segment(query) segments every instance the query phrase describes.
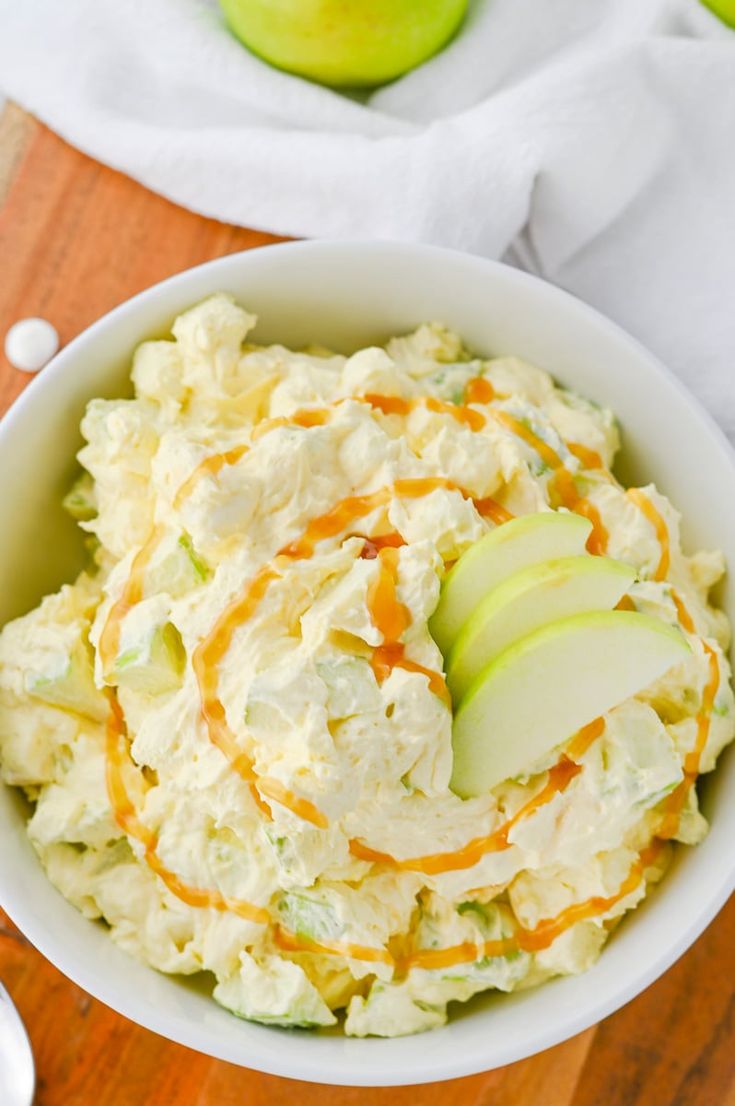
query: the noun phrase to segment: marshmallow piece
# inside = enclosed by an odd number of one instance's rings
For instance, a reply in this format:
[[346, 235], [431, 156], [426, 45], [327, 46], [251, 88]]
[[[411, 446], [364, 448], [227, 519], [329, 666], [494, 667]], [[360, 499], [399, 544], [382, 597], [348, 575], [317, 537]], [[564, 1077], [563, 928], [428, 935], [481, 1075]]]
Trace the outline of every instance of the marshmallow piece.
[[5, 355], [12, 366], [24, 372], [35, 373], [45, 366], [59, 348], [59, 336], [53, 325], [43, 318], [32, 317], [15, 322], [7, 332], [4, 345]]

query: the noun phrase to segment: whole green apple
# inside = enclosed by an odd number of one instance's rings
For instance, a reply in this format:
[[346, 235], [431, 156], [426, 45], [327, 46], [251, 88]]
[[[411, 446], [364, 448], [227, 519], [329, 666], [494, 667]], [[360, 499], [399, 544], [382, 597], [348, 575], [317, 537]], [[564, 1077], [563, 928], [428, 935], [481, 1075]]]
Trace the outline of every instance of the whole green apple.
[[735, 28], [735, 0], [703, 0], [704, 4], [712, 10], [720, 19], [731, 27]]
[[444, 46], [457, 28], [465, 13], [468, 0], [220, 0], [225, 17], [231, 29], [252, 51], [277, 67], [322, 83], [339, 87], [371, 87], [393, 79], [424, 61]]

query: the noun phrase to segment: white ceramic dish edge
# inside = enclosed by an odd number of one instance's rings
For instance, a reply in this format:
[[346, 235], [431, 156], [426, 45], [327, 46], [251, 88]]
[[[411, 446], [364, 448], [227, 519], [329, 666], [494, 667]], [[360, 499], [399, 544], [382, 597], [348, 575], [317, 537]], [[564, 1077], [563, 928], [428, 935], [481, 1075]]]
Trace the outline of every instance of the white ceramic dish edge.
[[[457, 328], [477, 350], [523, 354], [589, 396], [611, 404], [632, 432], [627, 468], [652, 474], [684, 509], [689, 528], [700, 544], [721, 546], [735, 564], [735, 459], [724, 435], [674, 378], [628, 335], [568, 294], [505, 266], [441, 249], [385, 243], [295, 243], [226, 257], [177, 275], [121, 305], [78, 337], [34, 380], [0, 425], [0, 567], [19, 580], [9, 612], [27, 604], [33, 588], [55, 586], [68, 575], [74, 557], [67, 545], [69, 530], [51, 510], [69, 471], [49, 464], [57, 447], [48, 437], [55, 430], [72, 442], [82, 400], [96, 394], [119, 395], [120, 363], [140, 339], [161, 331], [179, 310], [221, 287], [267, 313], [257, 337], [295, 342], [310, 339], [354, 346], [438, 316]], [[735, 792], [735, 764], [731, 755], [707, 788], [708, 805], [718, 809], [709, 838], [696, 850], [680, 850], [664, 885], [620, 931], [590, 973], [462, 1011], [444, 1028], [424, 1037], [364, 1041], [276, 1030], [237, 1021], [201, 994], [130, 959], [113, 946], [104, 931], [84, 920], [49, 884], [27, 841], [19, 801], [6, 790], [1, 797], [0, 816], [8, 852], [0, 874], [0, 902], [23, 932], [62, 971], [97, 998], [153, 1031], [225, 1060], [282, 1076], [346, 1085], [397, 1085], [451, 1078], [510, 1063], [573, 1036], [630, 1000], [680, 956], [713, 917], [735, 884], [728, 846], [735, 831], [735, 804], [717, 796]], [[12, 475], [37, 463], [46, 487], [31, 495]], [[45, 540], [34, 543], [43, 556], [29, 556], [28, 537], [37, 533], [40, 506], [44, 507]], [[59, 558], [51, 569], [43, 563], [50, 540]], [[23, 533], [10, 552], [6, 537], [17, 525]], [[638, 391], [634, 408], [625, 389]], [[121, 350], [122, 357], [108, 357], [108, 348]]]

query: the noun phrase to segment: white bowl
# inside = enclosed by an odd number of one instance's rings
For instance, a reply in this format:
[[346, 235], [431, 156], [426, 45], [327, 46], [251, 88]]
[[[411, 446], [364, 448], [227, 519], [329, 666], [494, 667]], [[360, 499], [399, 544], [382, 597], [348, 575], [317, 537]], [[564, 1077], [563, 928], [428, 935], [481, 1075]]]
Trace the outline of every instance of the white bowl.
[[[484, 354], [517, 354], [552, 372], [559, 380], [618, 413], [624, 432], [623, 480], [658, 483], [684, 514], [684, 541], [690, 546], [719, 547], [735, 565], [735, 458], [724, 436], [681, 386], [648, 353], [622, 331], [568, 294], [511, 268], [457, 253], [416, 245], [327, 243], [286, 244], [229, 256], [175, 276], [118, 307], [65, 348], [24, 393], [0, 426], [0, 622], [33, 606], [43, 594], [73, 576], [81, 561], [77, 532], [61, 510], [59, 502], [73, 471], [80, 416], [89, 397], [125, 394], [130, 355], [141, 339], [165, 334], [175, 315], [212, 291], [228, 290], [260, 316], [256, 339], [299, 345], [314, 341], [348, 351], [436, 318], [457, 329], [470, 347]], [[240, 1021], [212, 1002], [204, 985], [159, 974], [116, 949], [103, 928], [84, 919], [48, 882], [25, 834], [26, 807], [18, 793], [5, 788], [0, 795], [0, 837], [3, 842], [0, 903], [30, 940], [65, 974], [96, 997], [134, 1021], [201, 1052], [265, 1072], [319, 1082], [370, 1086], [418, 1083], [466, 1075], [515, 1061], [574, 1035], [615, 1010], [652, 982], [694, 941], [721, 906], [735, 882], [735, 758], [726, 756], [704, 789], [704, 810], [713, 821], [709, 837], [695, 849], [680, 847], [666, 880], [624, 924], [590, 972], [517, 994], [480, 997], [466, 1007], [456, 1006], [449, 1025], [430, 1034], [393, 1040], [349, 1040], [335, 1034], [280, 1030]], [[735, 621], [735, 594], [725, 587], [721, 597]]]

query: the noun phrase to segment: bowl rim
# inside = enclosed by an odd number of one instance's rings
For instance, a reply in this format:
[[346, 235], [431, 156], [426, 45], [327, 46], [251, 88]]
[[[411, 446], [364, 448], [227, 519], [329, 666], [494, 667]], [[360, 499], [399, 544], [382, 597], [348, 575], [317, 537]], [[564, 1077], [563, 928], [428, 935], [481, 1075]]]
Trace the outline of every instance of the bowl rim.
[[[315, 240], [268, 244], [228, 254], [181, 271], [146, 288], [100, 317], [71, 340], [25, 388], [0, 420], [0, 456], [12, 425], [59, 376], [71, 369], [78, 352], [112, 324], [136, 313], [141, 303], [211, 273], [213, 293], [220, 275], [244, 265], [256, 264], [266, 252], [272, 259], [275, 252], [287, 265], [289, 257], [297, 253], [314, 255], [367, 253], [387, 259], [399, 253], [425, 259], [428, 264], [449, 261], [477, 270], [478, 276], [489, 273], [518, 286], [542, 286], [549, 303], [576, 311], [579, 317], [647, 363], [649, 372], [668, 390], [677, 392], [688, 408], [688, 414], [708, 433], [735, 482], [735, 450], [719, 425], [679, 379], [642, 344], [606, 316], [567, 291], [532, 274], [503, 263], [453, 249], [410, 242], [355, 240]], [[0, 866], [0, 905], [37, 950], [68, 978], [111, 1009], [163, 1037], [225, 1061], [277, 1076], [323, 1084], [328, 1075], [316, 1054], [313, 1060], [265, 1061], [256, 1056], [234, 1054], [230, 1048], [212, 1041], [203, 1046], [196, 1025], [181, 1016], [171, 1025], [156, 1019], [147, 1003], [133, 991], [122, 997], [90, 966], [65, 962], [63, 941], [22, 902], [10, 901]], [[633, 999], [667, 970], [697, 939], [735, 889], [735, 861], [719, 878], [710, 880], [711, 893], [703, 899], [690, 925], [669, 942], [654, 962], [632, 972], [599, 998], [593, 998], [581, 1013], [561, 1018], [518, 1043], [499, 1063], [509, 1064], [543, 1051], [589, 1028]], [[368, 1064], [351, 1066], [343, 1061], [337, 1078], [329, 1079], [331, 1086], [395, 1086], [439, 1082], [488, 1070], [488, 1061], [479, 1047], [427, 1073], [423, 1067], [392, 1062], [401, 1071], [385, 1079]], [[367, 1058], [375, 1039], [363, 1041]]]

